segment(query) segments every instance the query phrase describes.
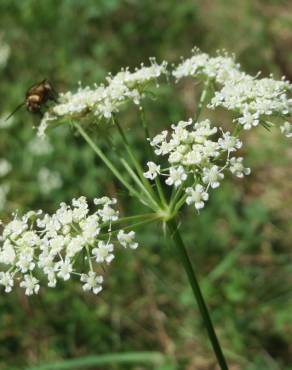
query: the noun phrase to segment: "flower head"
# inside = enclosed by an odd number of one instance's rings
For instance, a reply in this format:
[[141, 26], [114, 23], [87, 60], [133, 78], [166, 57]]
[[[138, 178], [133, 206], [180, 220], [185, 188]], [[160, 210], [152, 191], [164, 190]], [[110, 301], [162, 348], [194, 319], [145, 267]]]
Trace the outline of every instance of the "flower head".
[[[80, 280], [83, 284], [83, 290], [92, 292], [96, 294], [100, 291], [103, 280], [102, 273], [102, 265], [111, 263], [114, 258], [114, 244], [135, 249], [138, 245], [134, 238], [136, 233], [132, 232], [125, 233], [122, 229], [118, 231], [118, 237], [114, 238], [108, 228], [108, 222], [118, 219], [118, 212], [113, 208], [117, 200], [106, 197], [94, 199], [96, 210], [90, 214], [88, 203], [85, 197], [72, 200], [71, 205], [61, 203], [55, 213], [51, 215], [40, 212], [29, 212], [22, 217], [15, 215], [13, 220], [4, 227], [0, 240], [0, 262], [4, 267], [0, 274], [0, 283], [6, 292], [10, 292], [13, 288], [16, 280], [20, 280], [20, 287], [24, 288], [27, 295], [37, 294], [42, 283], [43, 277], [47, 278], [48, 287], [55, 287], [58, 280], [67, 281], [77, 275], [81, 276]], [[107, 241], [102, 240], [101, 231], [108, 233]], [[79, 264], [80, 259], [85, 261]], [[100, 270], [99, 274], [96, 270]]]
[[[185, 202], [189, 205], [194, 204], [196, 209], [202, 209], [209, 197], [208, 191], [211, 187], [213, 189], [218, 188], [224, 177], [224, 172], [228, 167], [235, 176], [248, 174], [249, 170], [239, 166], [243, 160], [240, 158], [231, 157], [242, 145], [241, 141], [236, 137], [220, 129], [221, 136], [214, 138], [214, 135], [218, 133], [218, 129], [212, 125], [209, 119], [194, 123], [191, 119], [187, 121], [181, 121], [175, 125], [171, 125], [172, 131], [168, 132], [164, 131], [153, 138], [150, 143], [154, 148], [155, 153], [159, 156], [167, 156], [168, 168], [164, 169], [159, 165], [155, 163], [148, 164], [149, 171], [143, 174], [146, 178], [151, 178], [149, 175], [150, 167], [155, 169], [159, 167], [159, 174], [167, 178], [165, 181], [167, 185], [182, 189], [186, 192], [184, 196]], [[154, 176], [158, 175], [158, 170]]]
[[69, 92], [59, 95], [59, 103], [52, 107], [44, 116], [38, 129], [38, 136], [44, 137], [47, 129], [53, 121], [57, 121], [65, 118], [69, 119], [82, 118], [95, 118], [98, 120], [110, 120], [115, 112], [116, 114], [123, 106], [129, 102], [139, 105], [144, 96], [144, 91], [147, 85], [156, 80], [163, 75], [167, 74], [167, 63], [163, 61], [160, 65], [152, 58], [150, 61], [150, 66], [141, 65], [141, 68], [137, 68], [134, 72], [130, 72], [129, 68], [123, 69], [114, 76], [110, 75], [106, 78], [105, 84], [84, 87], [80, 86], [75, 93]]
[[191, 76], [200, 79], [212, 81], [216, 91], [208, 107], [214, 109], [219, 106], [231, 111], [236, 115], [233, 122], [238, 122], [243, 128], [248, 130], [266, 121], [267, 117], [276, 116], [291, 116], [292, 110], [292, 101], [291, 96], [292, 86], [286, 79], [276, 80], [271, 76], [264, 78], [260, 78], [260, 73], [254, 77], [242, 71], [239, 64], [235, 62], [234, 56], [223, 52], [214, 57], [201, 53], [198, 49], [194, 49], [192, 57], [185, 60], [174, 69], [173, 74], [177, 80], [187, 76]]

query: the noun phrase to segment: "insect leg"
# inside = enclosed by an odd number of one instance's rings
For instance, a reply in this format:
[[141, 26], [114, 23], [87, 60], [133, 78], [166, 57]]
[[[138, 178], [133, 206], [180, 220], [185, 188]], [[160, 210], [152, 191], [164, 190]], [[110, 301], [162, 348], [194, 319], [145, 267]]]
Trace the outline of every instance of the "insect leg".
[[10, 117], [11, 119], [11, 115], [12, 117], [21, 107], [25, 105], [25, 102], [23, 102], [17, 106], [12, 113], [8, 114], [10, 115], [4, 120], [7, 121]]

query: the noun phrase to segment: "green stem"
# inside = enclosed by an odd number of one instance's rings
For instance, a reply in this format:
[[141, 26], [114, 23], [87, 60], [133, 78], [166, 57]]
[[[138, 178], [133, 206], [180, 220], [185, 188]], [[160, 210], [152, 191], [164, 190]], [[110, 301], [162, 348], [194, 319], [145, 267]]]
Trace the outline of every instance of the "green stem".
[[187, 196], [186, 192], [185, 194], [183, 194], [181, 198], [177, 201], [174, 207], [174, 213], [177, 214], [180, 209], [184, 204], [186, 200]]
[[181, 185], [176, 191], [174, 194], [173, 193], [171, 199], [170, 204], [170, 208], [171, 210], [175, 209], [175, 206], [181, 194], [183, 188]]
[[[140, 227], [158, 220], [161, 219], [161, 216], [156, 214], [155, 216], [147, 218], [144, 219], [144, 221], [138, 222], [128, 226], [124, 227], [123, 228], [124, 231], [130, 230], [130, 231]], [[115, 230], [108, 232], [99, 234], [100, 239], [101, 238], [106, 237], [110, 234], [114, 236], [118, 234], [119, 230]]]
[[126, 149], [133, 164], [141, 181], [151, 197], [154, 202], [158, 205], [155, 198], [155, 194], [150, 184], [146, 178], [145, 178], [143, 173], [143, 169], [140, 164], [137, 160], [135, 154], [134, 154], [125, 134], [122, 128], [118, 122], [119, 121], [114, 121], [117, 127], [122, 139]]
[[[140, 110], [141, 114], [141, 118], [142, 124], [144, 131], [146, 140], [150, 140], [150, 133], [146, 119], [144, 107], [141, 104]], [[149, 153], [152, 157], [152, 151], [149, 151]], [[146, 150], [149, 150], [149, 146], [148, 149]]]
[[[141, 114], [141, 118], [142, 124], [144, 131], [146, 141], [150, 140], [150, 133], [147, 120], [146, 119], [145, 111], [143, 105], [141, 105], [140, 110]], [[163, 190], [161, 182], [159, 177], [157, 176], [155, 179], [155, 183], [157, 188], [160, 199], [164, 207], [167, 207], [167, 203]], [[149, 145], [147, 145], [147, 151], [150, 159], [154, 162], [155, 162], [155, 158], [154, 157], [153, 152]]]
[[210, 79], [207, 79], [204, 84], [204, 87], [202, 92], [200, 98], [197, 108], [195, 112], [195, 115], [194, 120], [197, 121], [198, 121], [199, 117], [200, 117], [201, 113], [206, 101], [210, 84]]
[[145, 213], [143, 214], [133, 216], [123, 217], [122, 217], [115, 221], [111, 222], [106, 222], [102, 224], [102, 228], [103, 228], [110, 225], [112, 226], [119, 225], [123, 223], [128, 223], [134, 221], [142, 221], [146, 219], [154, 218], [157, 214], [155, 213]]
[[[150, 207], [154, 210], [158, 210], [159, 208], [159, 207], [156, 201], [152, 197], [147, 190], [143, 184], [140, 180], [140, 179], [133, 170], [123, 158], [122, 157], [121, 162], [129, 174], [136, 183], [147, 197], [150, 203], [148, 204], [152, 204], [152, 207]], [[140, 200], [143, 204], [143, 200], [141, 199]]]
[[140, 195], [124, 178], [120, 173], [120, 172], [112, 163], [103, 153], [100, 149], [91, 139], [83, 129], [80, 125], [74, 122], [74, 125], [79, 132], [80, 134], [88, 144], [99, 157], [111, 171], [115, 176], [128, 190], [131, 195], [135, 195], [138, 199], [140, 199]]
[[211, 343], [219, 365], [222, 370], [228, 370], [228, 366], [225, 359], [224, 355], [217, 337], [214, 329], [208, 309], [203, 297], [196, 275], [187, 252], [186, 248], [178, 230], [175, 220], [171, 220], [167, 222], [169, 231], [179, 255], [182, 264], [188, 277], [189, 282], [192, 288], [195, 298], [197, 302], [200, 313], [202, 317], [208, 333], [209, 337]]

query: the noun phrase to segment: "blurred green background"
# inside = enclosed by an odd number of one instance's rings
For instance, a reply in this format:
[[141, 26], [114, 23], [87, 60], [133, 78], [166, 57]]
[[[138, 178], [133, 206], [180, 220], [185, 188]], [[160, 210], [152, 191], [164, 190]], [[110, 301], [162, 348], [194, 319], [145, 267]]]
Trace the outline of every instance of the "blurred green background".
[[[69, 128], [63, 127], [51, 132], [46, 142], [40, 144], [32, 127], [38, 124], [38, 119], [21, 110], [8, 123], [4, 119], [23, 98], [25, 90], [34, 83], [46, 77], [52, 81], [59, 92], [75, 89], [79, 80], [85, 85], [102, 81], [109, 71], [115, 73], [123, 66], [135, 67], [153, 55], [160, 61], [178, 62], [181, 55], [188, 56], [193, 45], [211, 53], [223, 48], [235, 54], [245, 70], [254, 75], [260, 69], [265, 76], [272, 72], [278, 77], [284, 74], [292, 81], [292, 2], [281, 0], [205, 1], [193, 0], [42, 0], [0, 0], [0, 201], [1, 217], [5, 222], [13, 211], [40, 208], [53, 211], [59, 203], [80, 195], [91, 197], [105, 193], [119, 196], [121, 208], [127, 215], [142, 211], [135, 201], [130, 204], [108, 172], [81, 140]], [[8, 295], [0, 293], [0, 370], [26, 369], [69, 359], [108, 354], [109, 364], [95, 364], [91, 369], [158, 369], [215, 370], [214, 359], [188, 284], [168, 241], [161, 238], [161, 229], [156, 225], [139, 232], [138, 237], [142, 247], [137, 251], [119, 253], [107, 277], [104, 291], [97, 297], [81, 291], [79, 283], [66, 283], [53, 290], [45, 289], [37, 296], [28, 299], [18, 288]], [[198, 218], [192, 210], [182, 215], [181, 230], [200, 275], [203, 290], [232, 370], [292, 370], [292, 252], [291, 248], [292, 228], [292, 146], [275, 130], [270, 133], [260, 128], [245, 135], [247, 164], [252, 168], [252, 175], [244, 180], [227, 180], [212, 195], [208, 206]], [[187, 80], [174, 87], [161, 86], [159, 99], [146, 102], [152, 133], [171, 123], [188, 117], [194, 110], [196, 97], [192, 80]], [[153, 357], [121, 364], [113, 353], [151, 351], [159, 352], [168, 359], [157, 362]], [[124, 119], [134, 145], [138, 134], [134, 127], [138, 112], [126, 112]], [[228, 116], [221, 113], [215, 121], [228, 127]], [[86, 364], [82, 364], [65, 368], [84, 370]], [[148, 159], [145, 152], [137, 153], [144, 162]]]

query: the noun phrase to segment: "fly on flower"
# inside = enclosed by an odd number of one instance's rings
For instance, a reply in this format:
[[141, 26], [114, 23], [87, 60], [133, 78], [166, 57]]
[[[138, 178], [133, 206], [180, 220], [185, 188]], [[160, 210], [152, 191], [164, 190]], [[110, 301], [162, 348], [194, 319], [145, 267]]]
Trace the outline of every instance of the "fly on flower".
[[57, 94], [52, 85], [47, 79], [42, 80], [42, 81], [35, 84], [27, 90], [25, 96], [25, 100], [19, 105], [15, 109], [6, 119], [7, 120], [18, 111], [21, 107], [25, 105], [28, 111], [32, 113], [36, 113], [42, 115], [41, 109], [49, 100], [53, 101], [57, 103]]

